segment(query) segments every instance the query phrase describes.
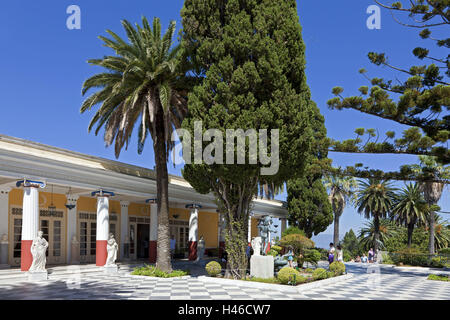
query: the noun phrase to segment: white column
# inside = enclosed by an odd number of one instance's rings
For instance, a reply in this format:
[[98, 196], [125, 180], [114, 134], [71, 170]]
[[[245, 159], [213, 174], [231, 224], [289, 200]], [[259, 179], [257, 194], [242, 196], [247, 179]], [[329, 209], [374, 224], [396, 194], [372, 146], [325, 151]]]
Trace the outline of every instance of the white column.
[[199, 208], [195, 207], [191, 209], [189, 221], [189, 241], [195, 242], [198, 241], [198, 209]]
[[152, 203], [150, 206], [150, 241], [157, 241], [158, 237], [158, 220], [157, 207], [157, 203]]
[[198, 210], [200, 206], [194, 204], [188, 206], [191, 208], [189, 222], [189, 257], [188, 257], [190, 261], [193, 261], [197, 259], [197, 253], [198, 231]]
[[157, 250], [158, 228], [158, 210], [157, 203], [155, 202], [150, 204], [150, 227], [149, 258], [150, 263], [155, 263], [157, 258]]
[[9, 206], [9, 193], [11, 189], [12, 188], [6, 187], [2, 187], [4, 188], [0, 188], [0, 239], [5, 233], [8, 237], [8, 226]]
[[104, 266], [106, 262], [107, 254], [107, 242], [109, 235], [109, 196], [99, 195], [97, 198], [97, 214], [96, 237], [96, 266]]
[[9, 193], [11, 188], [2, 187], [4, 188], [0, 188], [0, 265], [7, 266], [8, 262], [8, 243], [9, 239], [8, 230], [8, 225], [9, 203]]
[[[285, 218], [280, 219], [281, 221], [281, 233], [282, 233], [286, 230], [287, 226], [287, 219]], [[281, 235], [280, 236], [281, 238]]]
[[[72, 260], [72, 240], [74, 236], [77, 237], [77, 202], [80, 197], [75, 195], [71, 195], [67, 199], [67, 237], [66, 241], [67, 255], [67, 263], [70, 264]], [[77, 239], [78, 243], [81, 239]]]
[[33, 260], [31, 252], [31, 246], [32, 242], [37, 236], [39, 225], [39, 194], [38, 189], [39, 187], [43, 188], [46, 184], [39, 182], [23, 181], [23, 182], [18, 182], [18, 186], [23, 183], [24, 187], [23, 192], [23, 208], [22, 223], [21, 246], [21, 271], [28, 271], [31, 265]]
[[128, 201], [122, 201], [120, 202], [121, 206], [121, 229], [120, 236], [121, 234], [120, 241], [120, 248], [121, 246], [120, 255], [120, 256], [121, 261], [124, 257], [125, 249], [125, 244], [130, 241], [127, 241], [128, 233], [128, 225], [129, 221], [128, 214], [128, 210], [130, 202]]

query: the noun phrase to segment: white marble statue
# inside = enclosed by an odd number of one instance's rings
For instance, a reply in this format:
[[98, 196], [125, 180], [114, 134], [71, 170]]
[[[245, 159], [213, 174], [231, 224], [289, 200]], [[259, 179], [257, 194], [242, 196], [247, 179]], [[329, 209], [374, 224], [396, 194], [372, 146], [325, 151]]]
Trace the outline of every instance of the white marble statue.
[[261, 237], [254, 237], [251, 242], [252, 247], [254, 252], [253, 255], [258, 256], [262, 255], [261, 254], [261, 251], [262, 241]]
[[110, 233], [109, 239], [107, 242], [107, 258], [105, 266], [108, 266], [115, 265], [115, 262], [117, 258], [118, 245], [116, 242], [112, 233]]
[[204, 256], [205, 246], [205, 241], [203, 237], [204, 236], [201, 236], [198, 242], [197, 247], [197, 261], [202, 260]]
[[45, 267], [46, 263], [46, 251], [48, 247], [48, 243], [45, 238], [41, 237], [43, 236], [43, 232], [42, 231], [38, 231], [38, 237], [35, 238], [32, 243], [31, 250], [31, 251], [33, 258], [32, 264], [29, 270], [31, 272], [33, 272], [46, 271]]

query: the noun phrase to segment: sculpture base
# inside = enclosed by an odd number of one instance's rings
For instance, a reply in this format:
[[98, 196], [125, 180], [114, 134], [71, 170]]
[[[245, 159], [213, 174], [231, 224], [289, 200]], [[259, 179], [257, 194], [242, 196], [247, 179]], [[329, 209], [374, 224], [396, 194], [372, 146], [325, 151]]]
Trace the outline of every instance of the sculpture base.
[[275, 277], [274, 276], [274, 257], [272, 256], [260, 256], [252, 255], [250, 261], [250, 275], [253, 277], [262, 278], [266, 279]]
[[118, 272], [118, 266], [116, 265], [110, 265], [106, 266], [106, 265], [102, 268], [104, 269], [104, 273], [109, 274], [117, 274]]
[[46, 271], [29, 271], [28, 274], [28, 280], [31, 281], [37, 281], [48, 280], [48, 272]]

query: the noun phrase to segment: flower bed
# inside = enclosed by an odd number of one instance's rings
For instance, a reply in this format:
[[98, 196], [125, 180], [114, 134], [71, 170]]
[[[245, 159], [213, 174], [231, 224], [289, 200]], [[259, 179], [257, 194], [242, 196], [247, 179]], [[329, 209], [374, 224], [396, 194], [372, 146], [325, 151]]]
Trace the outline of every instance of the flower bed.
[[153, 277], [167, 278], [178, 277], [189, 275], [189, 271], [178, 270], [174, 270], [170, 273], [168, 273], [159, 269], [154, 266], [148, 265], [146, 265], [142, 267], [135, 268], [131, 274], [132, 275], [144, 276]]

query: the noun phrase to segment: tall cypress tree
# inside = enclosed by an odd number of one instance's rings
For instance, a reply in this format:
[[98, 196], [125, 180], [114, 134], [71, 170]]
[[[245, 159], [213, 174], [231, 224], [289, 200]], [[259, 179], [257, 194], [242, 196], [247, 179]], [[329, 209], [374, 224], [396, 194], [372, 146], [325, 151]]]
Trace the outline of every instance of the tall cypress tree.
[[[257, 164], [249, 164], [247, 155], [245, 164], [185, 164], [183, 175], [199, 193], [214, 192], [219, 208], [227, 220], [226, 247], [228, 255], [228, 269], [235, 278], [243, 277], [247, 263], [245, 252], [247, 242], [248, 220], [252, 200], [257, 193], [258, 180], [281, 186], [288, 178], [302, 174], [312, 138], [310, 122], [315, 107], [310, 100], [310, 93], [305, 76], [305, 48], [302, 38], [295, 0], [186, 0], [181, 13], [183, 26], [182, 45], [194, 67], [193, 71], [202, 81], [189, 95], [189, 113], [182, 126], [193, 134], [195, 121], [202, 120], [203, 131], [214, 128], [226, 135], [226, 129], [258, 130], [268, 129], [268, 146], [271, 146], [271, 134], [274, 129], [279, 129], [279, 167], [276, 174], [262, 176], [260, 169], [267, 166], [261, 163], [259, 157]], [[246, 138], [246, 155], [251, 144]]]
[[328, 199], [327, 191], [322, 180], [322, 172], [331, 164], [331, 160], [327, 158], [330, 143], [324, 123], [324, 117], [320, 114], [319, 109], [314, 105], [314, 116], [311, 120], [311, 124], [313, 129], [313, 138], [312, 145], [308, 160], [308, 164], [302, 177], [291, 179], [287, 182], [289, 221], [289, 225], [295, 225], [304, 231], [309, 238], [324, 231], [333, 221], [333, 213], [331, 205]]

